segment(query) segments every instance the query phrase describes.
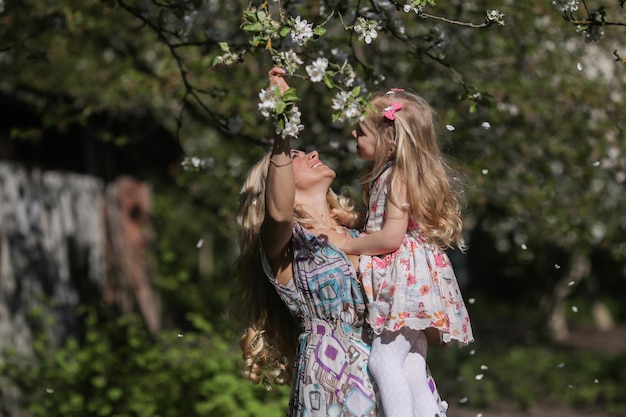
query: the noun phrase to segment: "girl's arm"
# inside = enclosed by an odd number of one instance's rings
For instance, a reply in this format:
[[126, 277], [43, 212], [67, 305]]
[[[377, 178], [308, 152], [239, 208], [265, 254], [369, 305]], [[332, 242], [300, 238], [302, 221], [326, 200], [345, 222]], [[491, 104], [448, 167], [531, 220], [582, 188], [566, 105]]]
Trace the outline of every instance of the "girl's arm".
[[[271, 153], [265, 188], [265, 214], [261, 228], [262, 244], [266, 255], [278, 282], [284, 285], [292, 278], [291, 257], [289, 253], [293, 227], [294, 215], [295, 186], [291, 154], [290, 139], [277, 136], [274, 141]], [[285, 71], [277, 67], [269, 71], [270, 88], [276, 85], [280, 87], [282, 92], [289, 88], [282, 76]]]
[[[410, 213], [408, 207], [400, 207], [407, 199], [407, 192], [406, 185], [398, 180], [391, 185], [386, 204], [386, 218], [382, 230], [353, 239], [347, 239], [342, 248], [346, 254], [369, 255], [378, 255], [396, 251], [400, 246], [406, 233], [409, 221]], [[388, 198], [392, 194], [394, 198]]]

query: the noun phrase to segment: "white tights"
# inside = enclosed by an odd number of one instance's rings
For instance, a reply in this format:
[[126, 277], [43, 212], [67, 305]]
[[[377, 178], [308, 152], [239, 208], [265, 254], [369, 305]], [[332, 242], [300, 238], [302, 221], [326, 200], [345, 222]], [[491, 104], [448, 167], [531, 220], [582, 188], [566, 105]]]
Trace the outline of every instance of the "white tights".
[[395, 331], [385, 331], [380, 335], [374, 336], [368, 367], [377, 384], [381, 399], [385, 417], [432, 417], [444, 415], [438, 404], [438, 393], [431, 391], [428, 382], [427, 366], [425, 361], [428, 343], [424, 332], [406, 328]]

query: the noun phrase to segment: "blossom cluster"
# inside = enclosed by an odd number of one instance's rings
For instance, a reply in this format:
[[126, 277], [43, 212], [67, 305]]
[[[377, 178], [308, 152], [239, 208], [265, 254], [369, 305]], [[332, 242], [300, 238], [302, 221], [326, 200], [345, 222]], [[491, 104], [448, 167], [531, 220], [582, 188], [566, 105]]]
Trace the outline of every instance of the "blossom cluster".
[[498, 10], [494, 9], [489, 9], [491, 10], [487, 10], [487, 15], [486, 17], [488, 21], [492, 22], [496, 22], [498, 25], [503, 26], [505, 25], [504, 18], [504, 13]]
[[292, 74], [296, 72], [300, 65], [304, 63], [296, 53], [291, 49], [287, 51], [281, 51], [271, 57], [276, 65], [284, 69], [288, 74]]
[[371, 44], [372, 41], [378, 37], [378, 32], [376, 31], [380, 28], [378, 23], [372, 20], [368, 20], [363, 17], [359, 17], [356, 23], [353, 27], [353, 30], [359, 35], [358, 39], [365, 42], [367, 44]]
[[303, 19], [298, 15], [293, 22], [293, 25], [291, 31], [291, 37], [294, 43], [295, 43], [299, 46], [304, 46], [314, 35], [313, 29], [313, 25], [308, 23], [307, 21]]
[[276, 133], [281, 135], [284, 138], [290, 137], [295, 138], [299, 137], [299, 133], [304, 127], [301, 123], [301, 113], [297, 106], [293, 105], [286, 116], [284, 124], [278, 123], [276, 126]]
[[328, 59], [324, 57], [318, 58], [305, 68], [312, 82], [321, 82], [326, 74], [326, 72], [329, 63]]
[[578, 10], [579, 4], [579, 0], [553, 0], [552, 3], [555, 8], [561, 13], [571, 13], [577, 10]]
[[234, 64], [240, 62], [242, 59], [241, 54], [237, 53], [231, 51], [229, 45], [225, 42], [220, 42], [219, 45], [221, 49], [224, 53], [221, 55], [215, 57], [213, 61], [213, 66], [221, 64], [228, 65]]
[[351, 120], [360, 119], [363, 117], [364, 113], [362, 108], [364, 103], [357, 89], [356, 95], [353, 89], [353, 92], [343, 91], [339, 91], [332, 100], [332, 108], [335, 112], [333, 116], [333, 121], [346, 122], [344, 121]]
[[290, 137], [295, 138], [299, 137], [299, 132], [304, 128], [301, 122], [301, 113], [295, 103], [297, 98], [291, 89], [282, 94], [278, 86], [275, 87], [261, 90], [259, 94], [260, 101], [258, 107], [264, 117], [273, 119], [275, 124], [276, 132], [284, 138]]
[[196, 171], [205, 170], [213, 168], [214, 164], [214, 159], [210, 157], [205, 158], [201, 158], [194, 156], [190, 157], [185, 157], [181, 163], [181, 167], [186, 171]]
[[403, 11], [407, 13], [411, 12], [411, 11], [417, 14], [418, 15], [422, 13], [423, 7], [420, 0], [409, 0], [403, 7]]

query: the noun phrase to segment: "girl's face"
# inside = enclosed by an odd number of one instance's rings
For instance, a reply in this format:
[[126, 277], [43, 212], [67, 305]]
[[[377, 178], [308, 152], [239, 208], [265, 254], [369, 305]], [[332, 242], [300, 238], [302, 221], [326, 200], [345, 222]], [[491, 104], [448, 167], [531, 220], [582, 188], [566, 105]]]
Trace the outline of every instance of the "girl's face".
[[328, 187], [336, 175], [335, 171], [323, 163], [319, 158], [319, 153], [316, 151], [305, 153], [304, 151], [293, 149], [291, 152], [293, 162], [294, 178], [296, 184], [298, 188], [304, 188], [320, 184], [324, 184]]
[[364, 121], [358, 123], [357, 127], [352, 131], [352, 135], [355, 139], [357, 143], [357, 157], [364, 160], [373, 161], [375, 158], [376, 147], [377, 143], [376, 138], [369, 124]]

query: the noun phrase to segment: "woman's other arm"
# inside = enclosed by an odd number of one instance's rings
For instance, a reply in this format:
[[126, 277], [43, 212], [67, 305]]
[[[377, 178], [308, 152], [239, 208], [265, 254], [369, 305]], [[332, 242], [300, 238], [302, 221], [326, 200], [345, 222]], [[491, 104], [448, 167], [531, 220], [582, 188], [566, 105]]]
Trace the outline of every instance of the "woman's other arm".
[[395, 181], [391, 188], [391, 192], [394, 196], [393, 200], [388, 197], [386, 204], [386, 216], [384, 224], [381, 230], [353, 239], [347, 239], [342, 248], [346, 254], [367, 255], [379, 255], [395, 251], [400, 247], [406, 233], [409, 221], [410, 213], [408, 207], [401, 207], [402, 202], [407, 201], [407, 194], [406, 185], [399, 181]]

